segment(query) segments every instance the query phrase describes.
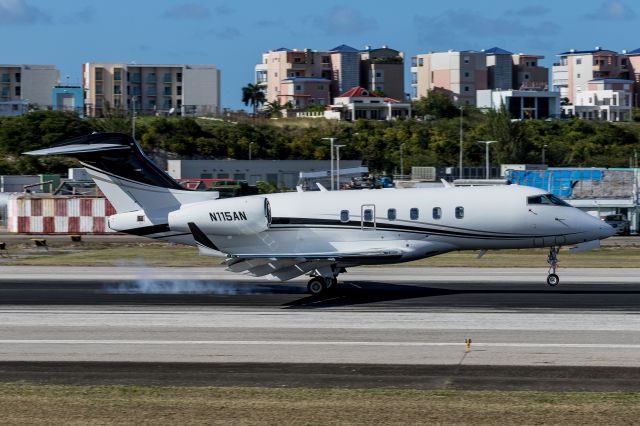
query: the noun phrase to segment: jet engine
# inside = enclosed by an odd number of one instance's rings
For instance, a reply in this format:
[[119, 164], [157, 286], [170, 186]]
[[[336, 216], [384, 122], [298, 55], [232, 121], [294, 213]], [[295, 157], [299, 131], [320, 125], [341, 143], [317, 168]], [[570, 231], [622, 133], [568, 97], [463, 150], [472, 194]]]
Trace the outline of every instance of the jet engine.
[[270, 205], [266, 198], [251, 196], [207, 201], [182, 205], [180, 209], [169, 213], [168, 218], [168, 223], [171, 230], [181, 232], [190, 232], [188, 224], [193, 223], [205, 233], [211, 235], [245, 235], [258, 233], [268, 229], [271, 221]]

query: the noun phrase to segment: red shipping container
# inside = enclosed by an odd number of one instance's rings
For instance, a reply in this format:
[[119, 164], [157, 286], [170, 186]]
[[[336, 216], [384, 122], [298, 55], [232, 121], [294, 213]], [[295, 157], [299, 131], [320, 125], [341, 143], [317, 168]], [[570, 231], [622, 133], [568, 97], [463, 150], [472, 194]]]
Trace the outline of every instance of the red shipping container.
[[55, 212], [55, 216], [66, 216], [67, 214], [67, 199], [55, 199], [55, 204], [54, 208]]
[[31, 216], [42, 216], [42, 200], [40, 199], [32, 199], [30, 200], [31, 206]]
[[109, 201], [105, 199], [105, 216], [110, 216], [116, 214], [116, 210], [115, 209]]
[[74, 216], [76, 217], [69, 217], [69, 221], [68, 230], [69, 233], [78, 233], [80, 230], [80, 217]]
[[92, 204], [93, 200], [91, 199], [81, 199], [80, 202], [80, 215], [83, 216], [92, 216]]
[[105, 229], [105, 218], [103, 217], [94, 217], [93, 220], [93, 229], [92, 229], [94, 233], [104, 233]]
[[20, 233], [26, 233], [30, 232], [30, 217], [26, 216], [19, 216], [18, 219], [18, 228], [17, 232]]
[[55, 224], [54, 217], [48, 216], [44, 217], [43, 218], [43, 232], [48, 234], [49, 233], [55, 233]]

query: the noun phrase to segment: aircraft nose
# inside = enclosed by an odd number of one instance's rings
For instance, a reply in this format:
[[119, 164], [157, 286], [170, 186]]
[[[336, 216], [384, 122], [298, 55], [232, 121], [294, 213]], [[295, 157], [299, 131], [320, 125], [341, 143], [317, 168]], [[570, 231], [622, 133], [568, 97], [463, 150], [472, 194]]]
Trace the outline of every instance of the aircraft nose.
[[613, 227], [603, 221], [599, 221], [597, 233], [598, 233], [598, 238], [600, 239], [604, 239], [612, 236], [615, 235], [616, 231]]

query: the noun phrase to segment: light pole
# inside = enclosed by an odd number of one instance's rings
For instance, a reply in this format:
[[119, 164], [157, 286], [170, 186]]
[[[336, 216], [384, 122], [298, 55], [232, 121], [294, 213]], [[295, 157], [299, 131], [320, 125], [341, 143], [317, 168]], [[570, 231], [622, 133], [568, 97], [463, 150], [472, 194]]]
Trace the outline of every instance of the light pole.
[[543, 165], [546, 164], [545, 159], [545, 151], [548, 145], [543, 145], [542, 150], [541, 156], [542, 158], [542, 163]]
[[136, 100], [136, 96], [132, 96], [132, 137], [135, 141], [136, 123], [136, 112], [135, 108]]
[[248, 159], [251, 160], [252, 160], [252, 146], [254, 143], [255, 142], [250, 142], [249, 144]]
[[404, 144], [403, 142], [400, 146], [400, 171], [401, 179], [404, 179], [404, 169], [403, 154]]
[[459, 151], [459, 179], [463, 179], [463, 112], [464, 106], [460, 104], [460, 127], [459, 132], [460, 136]]
[[334, 143], [337, 138], [333, 137], [324, 137], [326, 138], [321, 138], [321, 139], [330, 141], [330, 164], [331, 162], [330, 168], [331, 190], [334, 190]]
[[490, 174], [489, 155], [489, 145], [493, 143], [495, 143], [498, 141], [478, 141], [478, 143], [482, 143], [485, 144], [486, 150], [486, 178], [488, 181]]
[[342, 145], [338, 144], [333, 146], [336, 148], [336, 156], [337, 182], [337, 189], [339, 192], [340, 188], [340, 148], [345, 146], [347, 145]]

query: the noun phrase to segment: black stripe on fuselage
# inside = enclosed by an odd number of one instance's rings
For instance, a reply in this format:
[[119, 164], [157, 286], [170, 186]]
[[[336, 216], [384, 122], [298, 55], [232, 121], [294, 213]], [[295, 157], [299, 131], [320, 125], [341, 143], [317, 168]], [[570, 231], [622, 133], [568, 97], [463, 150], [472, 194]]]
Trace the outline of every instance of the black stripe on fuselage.
[[[430, 228], [423, 226], [416, 226], [376, 222], [375, 228], [387, 231], [404, 232], [415, 233], [463, 238], [520, 240], [526, 239], [552, 237], [572, 235], [576, 233], [570, 233], [559, 235], [536, 235], [505, 233], [500, 232], [494, 233], [489, 233], [485, 231], [475, 231], [470, 229], [460, 228], [453, 228], [454, 230]], [[330, 219], [300, 218], [286, 218], [278, 217], [272, 219], [272, 227], [279, 229], [294, 229], [314, 227], [325, 229], [361, 229], [363, 224], [359, 221], [342, 222], [338, 220]], [[373, 222], [365, 222], [364, 229], [374, 229]]]

